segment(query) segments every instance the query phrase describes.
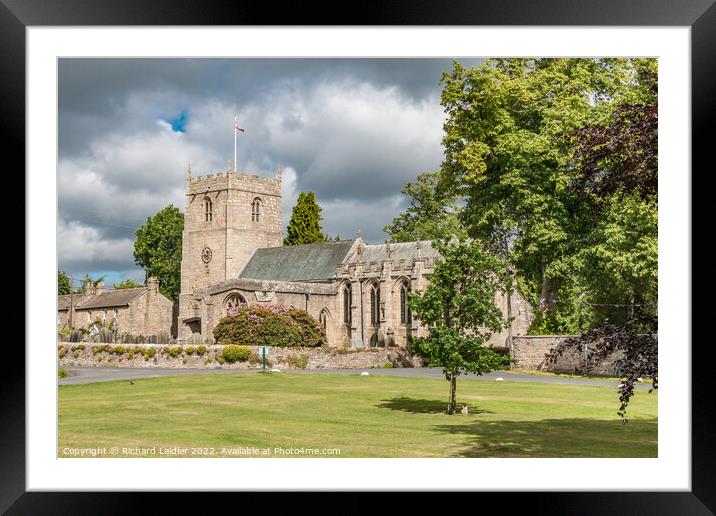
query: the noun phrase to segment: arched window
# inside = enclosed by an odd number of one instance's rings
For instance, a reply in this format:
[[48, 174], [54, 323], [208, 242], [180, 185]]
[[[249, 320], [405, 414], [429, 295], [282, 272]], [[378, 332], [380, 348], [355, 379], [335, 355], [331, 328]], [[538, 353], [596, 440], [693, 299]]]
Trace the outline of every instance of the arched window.
[[245, 299], [240, 294], [236, 293], [232, 293], [225, 299], [224, 306], [226, 315], [230, 316], [235, 315], [239, 307], [247, 304]]
[[252, 205], [252, 222], [260, 222], [261, 213], [261, 209], [262, 205], [261, 201], [258, 197], [253, 200]]
[[320, 321], [321, 330], [324, 336], [325, 334], [326, 336], [327, 325], [328, 313], [327, 309], [324, 308], [320, 313], [319, 321]]
[[408, 294], [410, 291], [410, 286], [406, 283], [402, 283], [400, 290], [400, 320], [401, 324], [411, 324], [412, 320], [412, 316], [411, 311], [408, 305]]
[[372, 325], [377, 326], [380, 321], [380, 289], [378, 285], [372, 285], [370, 292], [370, 307], [371, 313], [370, 320]]
[[351, 287], [349, 283], [343, 290], [343, 323], [350, 327], [352, 321], [351, 310]]
[[211, 200], [207, 197], [204, 200], [205, 221], [210, 222], [213, 220], [213, 204]]

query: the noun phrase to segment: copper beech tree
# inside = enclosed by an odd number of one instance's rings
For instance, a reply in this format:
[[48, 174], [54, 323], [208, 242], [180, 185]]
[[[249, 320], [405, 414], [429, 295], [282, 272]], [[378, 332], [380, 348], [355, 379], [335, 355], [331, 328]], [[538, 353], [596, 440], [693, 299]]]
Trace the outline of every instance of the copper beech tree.
[[448, 415], [456, 411], [456, 380], [459, 375], [469, 373], [479, 375], [509, 366], [509, 357], [499, 354], [485, 344], [492, 334], [504, 328], [507, 323], [495, 301], [496, 293], [512, 291], [511, 279], [502, 260], [487, 252], [481, 243], [476, 241], [454, 240], [450, 243], [444, 240], [432, 242], [442, 257], [435, 265], [434, 271], [430, 277], [430, 284], [425, 290], [411, 293], [409, 303], [415, 318], [429, 326], [429, 334], [425, 337], [411, 337], [409, 342], [412, 352], [422, 357], [427, 367], [441, 367], [450, 384]]

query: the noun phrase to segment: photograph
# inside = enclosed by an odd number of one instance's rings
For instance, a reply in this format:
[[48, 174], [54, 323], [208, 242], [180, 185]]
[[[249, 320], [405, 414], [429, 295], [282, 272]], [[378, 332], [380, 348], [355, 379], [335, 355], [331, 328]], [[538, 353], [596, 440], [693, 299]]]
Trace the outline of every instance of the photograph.
[[57, 459], [81, 459], [622, 458], [660, 458], [658, 365], [660, 59], [656, 57], [494, 57], [58, 57], [57, 64], [56, 273]]

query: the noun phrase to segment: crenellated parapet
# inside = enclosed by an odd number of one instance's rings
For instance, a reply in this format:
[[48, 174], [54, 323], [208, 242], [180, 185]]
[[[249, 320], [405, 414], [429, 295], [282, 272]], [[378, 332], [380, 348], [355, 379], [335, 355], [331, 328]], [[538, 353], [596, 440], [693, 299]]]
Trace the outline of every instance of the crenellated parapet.
[[187, 173], [187, 195], [196, 195], [225, 190], [234, 190], [250, 192], [258, 194], [280, 196], [281, 188], [281, 175], [277, 174], [274, 178], [235, 172], [227, 172], [212, 173], [202, 176], [193, 176]]

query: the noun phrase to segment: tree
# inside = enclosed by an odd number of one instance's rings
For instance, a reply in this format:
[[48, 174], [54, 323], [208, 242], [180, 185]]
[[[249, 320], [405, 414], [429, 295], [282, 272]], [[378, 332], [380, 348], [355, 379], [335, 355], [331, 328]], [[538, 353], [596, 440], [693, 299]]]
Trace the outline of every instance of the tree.
[[145, 280], [149, 277], [156, 277], [160, 283], [160, 291], [167, 297], [176, 302], [180, 291], [180, 276], [182, 252], [182, 235], [184, 224], [184, 216], [178, 208], [169, 205], [151, 217], [148, 217], [146, 223], [136, 230], [136, 238], [134, 246], [134, 262], [145, 270]]
[[409, 198], [409, 205], [407, 209], [396, 217], [391, 224], [385, 226], [384, 231], [389, 235], [392, 242], [406, 242], [420, 240], [435, 240], [448, 235], [454, 235], [467, 236], [458, 218], [460, 210], [456, 202], [444, 192], [439, 190], [439, 176], [436, 172], [418, 174], [415, 182], [407, 182], [400, 192]]
[[67, 274], [63, 270], [58, 270], [58, 295], [69, 295], [71, 291], [70, 279]]
[[[656, 59], [609, 59], [561, 58], [557, 59], [489, 59], [477, 68], [465, 68], [456, 62], [452, 72], [443, 74], [441, 102], [447, 114], [444, 139], [445, 157], [440, 172], [440, 185], [466, 202], [460, 214], [469, 236], [482, 240], [491, 252], [502, 254], [508, 246], [523, 292], [537, 306], [544, 331], [573, 331], [574, 315], [567, 307], [575, 305], [583, 287], [581, 278], [575, 277], [575, 270], [581, 266], [577, 256], [598, 222], [594, 195], [584, 195], [585, 173], [580, 171], [579, 164], [583, 157], [575, 153], [586, 126], [603, 127], [612, 119], [619, 106], [646, 104], [654, 95], [649, 73], [656, 69]], [[565, 311], [560, 322], [557, 317], [560, 309]], [[637, 146], [627, 145], [624, 153]]]
[[502, 261], [486, 251], [483, 245], [476, 241], [454, 240], [450, 243], [444, 240], [432, 242], [443, 258], [437, 261], [428, 286], [425, 290], [409, 294], [409, 304], [415, 318], [429, 326], [429, 336], [409, 338], [409, 344], [412, 351], [423, 358], [427, 367], [442, 367], [446, 378], [450, 383], [450, 393], [447, 414], [454, 414], [456, 406], [456, 377], [465, 373], [483, 374], [509, 365], [509, 357], [501, 355], [485, 345], [491, 334], [505, 327], [506, 322], [495, 302], [496, 292], [512, 291], [511, 279]]
[[579, 129], [576, 133], [578, 139], [575, 154], [578, 165], [578, 188], [585, 194], [592, 196], [599, 207], [614, 194], [637, 194], [644, 200], [656, 199], [658, 191], [658, 86], [656, 70], [647, 68], [640, 70], [640, 81], [648, 86], [648, 96], [644, 102], [624, 104], [616, 108], [607, 124], [591, 124]]
[[620, 353], [622, 357], [617, 359], [616, 366], [623, 379], [619, 385], [620, 403], [618, 414], [626, 424], [626, 409], [634, 393], [636, 383], [645, 378], [652, 378], [652, 384], [649, 393], [658, 388], [658, 340], [654, 319], [645, 318], [641, 326], [647, 328], [647, 333], [637, 333], [632, 321], [626, 324], [616, 325], [604, 321], [602, 325], [587, 332], [580, 336], [564, 340], [546, 355], [546, 361], [553, 363], [566, 353], [573, 353], [583, 349], [588, 349], [583, 365], [577, 368], [577, 373], [586, 374], [592, 372], [605, 359], [615, 353]]
[[124, 289], [139, 288], [143, 286], [143, 285], [132, 279], [128, 278], [124, 280], [113, 284], [113, 289], [116, 290]]
[[287, 234], [284, 240], [284, 245], [294, 245], [323, 242], [327, 241], [327, 237], [323, 233], [320, 225], [322, 208], [317, 204], [314, 192], [300, 192], [297, 202], [292, 211], [292, 215], [287, 228]]

